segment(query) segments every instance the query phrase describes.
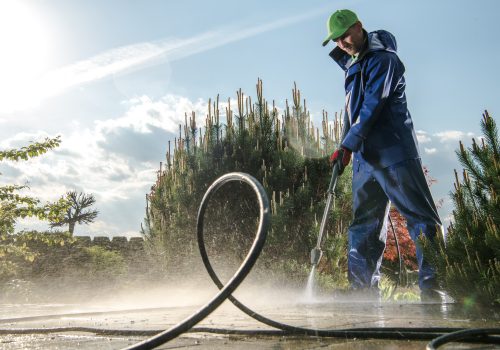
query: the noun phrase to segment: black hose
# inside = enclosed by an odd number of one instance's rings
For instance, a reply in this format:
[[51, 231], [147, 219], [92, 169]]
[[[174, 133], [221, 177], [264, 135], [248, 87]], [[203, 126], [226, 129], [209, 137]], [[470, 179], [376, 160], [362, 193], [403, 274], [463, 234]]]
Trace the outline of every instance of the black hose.
[[403, 263], [403, 259], [401, 255], [400, 247], [398, 238], [391, 218], [389, 213], [388, 217], [395, 241], [396, 248], [399, 262], [399, 275], [395, 285], [394, 288], [389, 296], [389, 299], [392, 299], [397, 289], [401, 284], [402, 280]]
[[203, 236], [204, 214], [208, 204], [209, 200], [218, 189], [225, 184], [232, 181], [238, 181], [248, 184], [256, 193], [259, 205], [259, 221], [257, 234], [249, 251], [246, 257], [238, 270], [225, 286], [221, 286], [219, 293], [208, 303], [196, 312], [178, 324], [164, 331], [149, 339], [126, 348], [128, 350], [151, 349], [165, 343], [170, 340], [187, 331], [206, 317], [225, 301], [244, 279], [251, 270], [261, 252], [264, 245], [270, 220], [269, 203], [265, 190], [262, 186], [255, 178], [250, 175], [242, 173], [229, 173], [218, 178], [207, 190], [203, 198], [198, 212], [197, 223], [197, 227], [198, 239]]
[[400, 247], [398, 238], [394, 227], [393, 222], [389, 213], [389, 221], [393, 234], [395, 241], [396, 248], [399, 262], [399, 275], [398, 282], [396, 287], [401, 284], [401, 279], [403, 268], [403, 258], [401, 255]]
[[[486, 336], [495, 335], [500, 335], [500, 328], [479, 328], [475, 329], [466, 329], [446, 334], [436, 338], [427, 344], [426, 350], [434, 350], [443, 345], [447, 343], [455, 341], [474, 340], [480, 340]], [[497, 339], [496, 344], [500, 343], [497, 336], [492, 339]], [[491, 339], [492, 337], [488, 337]]]
[[[434, 348], [429, 344], [427, 349], [434, 349], [444, 344], [445, 342], [456, 341], [493, 344], [500, 344], [500, 337], [490, 336], [493, 334], [499, 334], [500, 329], [471, 329], [449, 328], [443, 328], [427, 328], [408, 328], [408, 332], [405, 333], [405, 340], [421, 340], [440, 339], [440, 344], [433, 343]], [[70, 332], [82, 332], [91, 333], [102, 336], [152, 336], [162, 332], [162, 330], [113, 329], [89, 327], [67, 326], [69, 327], [35, 328], [20, 328], [0, 329], [0, 335], [27, 334], [44, 334]], [[210, 327], [194, 327], [184, 333], [206, 333], [228, 335], [253, 336], [282, 336], [297, 335], [297, 333], [282, 330], [244, 329], [233, 329]], [[357, 331], [364, 332], [370, 332], [369, 336], [363, 336], [363, 333], [355, 334], [345, 338], [358, 338], [362, 339], [371, 338], [375, 338], [371, 334], [376, 331], [380, 331], [380, 339], [396, 339], [398, 338], [384, 336], [390, 333], [398, 332], [401, 328], [356, 328]], [[458, 337], [458, 333], [463, 333]], [[453, 339], [449, 337], [453, 335]]]
[[[332, 330], [322, 329], [312, 329], [292, 326], [267, 318], [248, 308], [231, 295], [238, 286], [248, 274], [255, 263], [263, 247], [266, 237], [270, 219], [268, 198], [261, 184], [250, 175], [242, 173], [229, 173], [219, 178], [209, 187], [202, 200], [198, 214], [197, 229], [198, 243], [203, 262], [211, 278], [220, 290], [218, 294], [209, 302], [195, 313], [178, 324], [146, 340], [126, 348], [125, 350], [140, 349], [152, 349], [173, 339], [184, 332], [198, 332], [251, 335], [305, 335], [325, 337], [354, 338], [365, 339], [369, 338], [403, 340], [433, 340], [426, 349], [433, 349], [449, 341], [460, 340], [496, 344], [500, 344], [500, 337], [488, 335], [500, 335], [500, 329], [468, 329], [437, 327], [413, 328], [396, 327], [374, 328], [357, 328]], [[206, 251], [204, 243], [203, 228], [204, 214], [210, 198], [221, 186], [232, 181], [239, 181], [250, 185], [256, 194], [259, 205], [260, 215], [257, 233], [251, 248], [238, 270], [226, 285], [222, 284], [212, 267]], [[229, 299], [234, 305], [251, 317], [278, 330], [241, 330], [223, 329], [203, 327], [199, 328], [192, 328], [217, 308], [225, 299]], [[38, 333], [68, 331], [86, 331], [101, 334], [148, 335], [156, 331], [112, 330], [78, 327], [65, 327], [50, 329], [22, 329], [0, 330], [0, 333]]]

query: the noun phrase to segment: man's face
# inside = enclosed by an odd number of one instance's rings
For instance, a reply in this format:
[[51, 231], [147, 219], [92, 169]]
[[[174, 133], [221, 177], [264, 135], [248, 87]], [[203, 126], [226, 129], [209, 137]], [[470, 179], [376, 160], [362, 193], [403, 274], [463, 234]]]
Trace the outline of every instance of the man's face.
[[352, 56], [358, 54], [362, 50], [364, 42], [364, 35], [361, 23], [357, 22], [348, 29], [342, 36], [335, 40], [334, 40], [338, 47], [344, 51], [348, 54]]

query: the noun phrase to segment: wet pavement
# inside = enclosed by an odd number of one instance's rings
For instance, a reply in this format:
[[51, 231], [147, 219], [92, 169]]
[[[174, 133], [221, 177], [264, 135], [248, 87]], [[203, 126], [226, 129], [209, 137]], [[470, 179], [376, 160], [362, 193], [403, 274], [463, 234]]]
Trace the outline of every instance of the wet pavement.
[[[176, 324], [194, 312], [203, 304], [203, 292], [195, 297], [177, 300], [173, 297], [164, 298], [162, 303], [142, 297], [142, 303], [137, 304], [125, 303], [123, 298], [111, 298], [84, 304], [0, 304], [0, 349], [120, 349], [146, 339], [148, 335], [124, 334], [123, 331], [160, 331]], [[240, 300], [267, 317], [291, 325], [319, 329], [334, 329], [380, 327], [414, 327], [493, 328], [500, 327], [500, 310], [472, 311], [453, 303], [381, 302], [317, 298], [313, 301], [304, 301], [301, 295], [290, 292], [276, 291], [264, 299], [251, 292], [241, 294]], [[364, 349], [424, 349], [429, 340], [415, 341], [327, 338], [298, 336], [260, 335], [254, 336], [205, 333], [187, 333], [163, 345], [159, 349]], [[270, 330], [271, 328], [252, 319], [237, 309], [230, 302], [226, 302], [197, 326], [221, 329], [254, 330]], [[489, 345], [453, 343], [442, 348], [447, 349], [500, 349], [500, 346]], [[54, 328], [62, 328], [55, 332], [39, 334], [35, 330], [46, 331]], [[11, 334], [20, 329], [27, 329], [28, 334]], [[68, 327], [87, 327], [86, 332], [76, 328], [67, 332]], [[115, 334], [110, 333], [111, 329], [122, 331]], [[97, 330], [108, 331], [101, 335]], [[205, 294], [209, 295], [211, 291], [207, 290]]]

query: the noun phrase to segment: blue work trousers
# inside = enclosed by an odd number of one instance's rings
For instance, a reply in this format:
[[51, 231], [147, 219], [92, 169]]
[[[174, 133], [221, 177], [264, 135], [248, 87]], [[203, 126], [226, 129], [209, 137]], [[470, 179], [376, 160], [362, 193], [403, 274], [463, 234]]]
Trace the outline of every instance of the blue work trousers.
[[[385, 247], [387, 234], [386, 223], [391, 202], [406, 219], [408, 230], [414, 243], [421, 233], [431, 240], [438, 234], [442, 234], [442, 226], [423, 171], [420, 159], [410, 159], [382, 169], [375, 169], [363, 161], [357, 160], [353, 161], [353, 178], [352, 182], [353, 200], [353, 221], [349, 228], [348, 235], [348, 276], [352, 289], [378, 288], [380, 277], [380, 268]], [[419, 270], [419, 283], [420, 289], [435, 288], [435, 271], [423, 255], [422, 250], [417, 243], [416, 252]]]

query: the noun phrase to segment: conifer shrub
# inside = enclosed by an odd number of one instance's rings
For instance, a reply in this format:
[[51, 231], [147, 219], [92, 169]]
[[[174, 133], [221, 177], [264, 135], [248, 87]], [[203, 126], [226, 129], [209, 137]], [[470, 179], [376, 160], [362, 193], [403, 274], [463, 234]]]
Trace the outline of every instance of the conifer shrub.
[[[313, 125], [305, 100], [301, 101], [300, 92], [295, 86], [293, 90], [293, 105], [289, 107], [288, 100], [280, 113], [273, 100], [271, 106], [263, 97], [262, 82], [259, 78], [257, 85], [257, 98], [255, 102], [238, 90], [237, 95], [236, 111], [232, 111], [230, 99], [226, 104], [224, 114], [220, 111], [219, 97], [209, 102], [204, 128], [197, 127], [194, 111], [186, 120], [172, 146], [169, 140], [165, 167], [161, 162], [156, 182], [147, 196], [146, 218], [143, 232], [153, 264], [167, 270], [169, 274], [197, 270], [193, 265], [193, 253], [197, 253], [196, 232], [196, 214], [203, 195], [211, 183], [221, 175], [234, 171], [249, 173], [262, 183], [270, 200], [272, 222], [265, 248], [258, 263], [268, 271], [284, 274], [291, 278], [295, 275], [302, 279], [310, 264], [310, 251], [315, 245], [327, 194], [331, 173], [328, 157], [339, 142], [342, 125], [339, 116], [329, 123], [327, 113], [323, 112], [322, 133]], [[222, 265], [230, 265], [233, 260], [237, 265], [246, 254], [255, 234], [258, 211], [254, 195], [249, 188], [235, 183], [222, 187], [211, 201], [205, 217], [205, 233], [208, 252], [211, 258]], [[337, 184], [335, 205], [329, 216], [323, 249], [326, 253], [319, 271], [337, 274], [336, 281], [345, 285], [346, 230], [351, 217], [351, 197], [350, 180], [352, 172], [349, 166]]]
[[445, 240], [438, 240], [434, 246], [424, 240], [424, 248], [436, 266], [439, 278], [443, 288], [455, 299], [467, 305], [500, 305], [500, 205], [499, 201], [500, 187], [500, 144], [497, 127], [493, 118], [485, 111], [481, 124], [483, 136], [479, 142], [473, 139], [471, 147], [467, 148], [460, 141], [460, 148], [456, 151], [459, 161], [464, 167], [461, 178], [455, 170], [455, 179], [454, 190], [451, 196], [454, 204], [453, 219], [449, 227]]

